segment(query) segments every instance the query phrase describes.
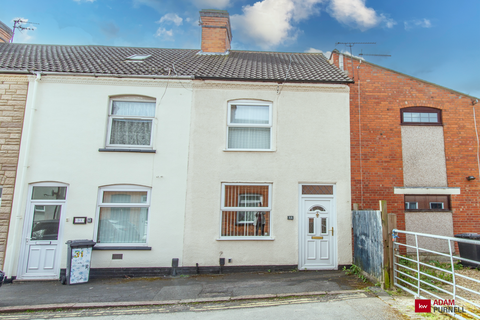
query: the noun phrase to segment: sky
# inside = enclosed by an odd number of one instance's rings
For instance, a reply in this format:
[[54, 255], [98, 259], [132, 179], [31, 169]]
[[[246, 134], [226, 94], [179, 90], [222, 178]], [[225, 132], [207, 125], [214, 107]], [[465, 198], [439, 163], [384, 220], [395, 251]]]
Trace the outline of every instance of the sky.
[[367, 61], [476, 97], [480, 97], [480, 0], [474, 0], [252, 0], [41, 0], [30, 0], [14, 1], [1, 0], [0, 21], [13, 28], [13, 20], [20, 18], [29, 22], [22, 25], [35, 30], [15, 31], [14, 43], [148, 47], [200, 49], [201, 29], [198, 23], [200, 9], [220, 9], [229, 11], [233, 32], [232, 50], [276, 51], [283, 52], [323, 52], [328, 58], [333, 49], [349, 52], [349, 48], [337, 42], [376, 42], [370, 45], [355, 44], [352, 48], [353, 55], [366, 54], [383, 54], [392, 56], [363, 56]]

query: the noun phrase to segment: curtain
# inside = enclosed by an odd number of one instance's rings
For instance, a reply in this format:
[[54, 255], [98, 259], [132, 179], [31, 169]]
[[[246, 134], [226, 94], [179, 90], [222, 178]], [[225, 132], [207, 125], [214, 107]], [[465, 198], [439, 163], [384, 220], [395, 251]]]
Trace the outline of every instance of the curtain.
[[112, 115], [127, 116], [134, 116], [155, 117], [155, 108], [156, 102], [135, 102], [117, 101], [113, 101], [112, 108]]
[[[124, 207], [119, 207], [113, 208], [103, 207], [100, 211], [98, 237], [98, 242], [103, 243], [146, 243], [146, 238], [148, 215], [148, 208]], [[131, 196], [127, 194], [112, 194], [110, 198], [110, 203], [131, 203]]]
[[152, 128], [152, 120], [132, 120], [116, 119], [112, 119], [111, 131], [110, 144], [137, 145], [150, 145], [151, 132]]
[[[115, 117], [112, 121], [111, 126], [110, 144], [135, 145], [150, 145], [152, 125], [152, 120], [123, 119]], [[130, 116], [139, 117], [155, 117], [155, 102], [137, 102], [113, 101], [112, 106], [112, 116], [123, 116], [126, 118]]]
[[230, 123], [240, 123], [261, 124], [269, 124], [269, 106], [267, 105], [263, 106], [233, 105], [231, 107], [231, 118]]
[[234, 127], [230, 127], [228, 137], [228, 148], [235, 149], [270, 149], [270, 128], [252, 128]]

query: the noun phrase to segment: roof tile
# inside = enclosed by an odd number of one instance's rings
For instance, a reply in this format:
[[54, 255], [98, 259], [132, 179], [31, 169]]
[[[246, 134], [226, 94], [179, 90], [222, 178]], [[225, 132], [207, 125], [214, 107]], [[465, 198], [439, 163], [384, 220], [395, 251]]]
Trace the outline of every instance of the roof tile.
[[[275, 52], [231, 51], [226, 55], [198, 54], [200, 50], [95, 46], [72, 46], [50, 45], [16, 44], [2, 43], [0, 47], [0, 72], [49, 72], [127, 76], [140, 75], [164, 75], [192, 76], [198, 79], [214, 79], [235, 80], [305, 82], [331, 82], [340, 83], [353, 82], [341, 70], [330, 64], [321, 53], [285, 53]], [[129, 61], [125, 59], [135, 54], [144, 54], [152, 56], [142, 61]]]

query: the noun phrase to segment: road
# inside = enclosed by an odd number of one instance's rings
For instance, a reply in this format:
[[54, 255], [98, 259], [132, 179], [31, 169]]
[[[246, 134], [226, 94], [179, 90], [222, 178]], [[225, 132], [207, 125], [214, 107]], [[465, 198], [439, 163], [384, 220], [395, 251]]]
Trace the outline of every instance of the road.
[[332, 319], [399, 320], [405, 318], [383, 301], [371, 293], [361, 293], [316, 297], [301, 297], [285, 299], [274, 299], [250, 300], [238, 302], [187, 304], [152, 307], [141, 307], [71, 310], [51, 312], [44, 312], [9, 314], [2, 314], [1, 318], [7, 320], [52, 319], [99, 320], [110, 320], [114, 319], [125, 320], [154, 320], [158, 319], [165, 320], [176, 320], [187, 319], [191, 320], [242, 319], [270, 319], [274, 320], [307, 319]]

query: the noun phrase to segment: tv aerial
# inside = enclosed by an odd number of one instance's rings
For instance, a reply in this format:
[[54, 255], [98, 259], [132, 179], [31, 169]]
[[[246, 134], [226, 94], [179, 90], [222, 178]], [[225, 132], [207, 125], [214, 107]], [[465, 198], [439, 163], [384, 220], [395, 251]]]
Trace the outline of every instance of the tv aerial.
[[354, 81], [354, 77], [353, 58], [353, 54], [352, 49], [354, 45], [373, 45], [377, 43], [375, 42], [338, 42], [334, 45], [336, 46], [340, 44], [344, 44], [345, 46], [349, 47], [350, 51], [351, 62], [352, 70], [352, 78]]
[[26, 19], [19, 18], [14, 20], [14, 24], [13, 29], [12, 36], [10, 40], [10, 43], [13, 43], [15, 32], [16, 29], [19, 29], [21, 32], [25, 30], [35, 30], [35, 28], [31, 27], [26, 27], [21, 24], [35, 24], [39, 25], [39, 23], [31, 22], [30, 22]]
[[360, 54], [359, 52], [359, 56], [378, 56], [387, 57], [391, 57], [391, 55], [387, 54], [373, 54], [365, 53], [361, 52]]

